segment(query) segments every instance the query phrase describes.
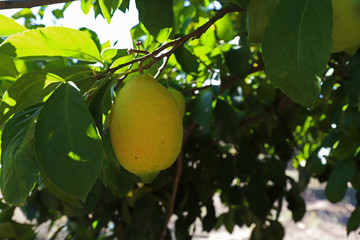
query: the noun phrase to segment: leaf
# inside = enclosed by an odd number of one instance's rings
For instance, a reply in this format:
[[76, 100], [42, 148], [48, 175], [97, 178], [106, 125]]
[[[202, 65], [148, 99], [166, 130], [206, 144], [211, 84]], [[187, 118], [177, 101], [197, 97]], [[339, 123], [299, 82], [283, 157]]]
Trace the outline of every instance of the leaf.
[[273, 10], [276, 6], [278, 4], [279, 0], [251, 0], [247, 8], [248, 22], [248, 34], [249, 42], [257, 43], [261, 43], [263, 41], [264, 33]]
[[58, 189], [66, 194], [85, 202], [88, 193], [89, 193], [99, 174], [102, 166], [103, 154], [102, 142], [96, 128], [93, 120], [81, 93], [70, 84], [63, 84], [53, 93], [45, 104], [39, 116], [36, 127], [35, 134], [35, 147], [37, 158], [44, 180], [48, 179]]
[[259, 175], [253, 175], [250, 180], [247, 188], [246, 197], [249, 203], [251, 211], [259, 218], [265, 218], [265, 217], [269, 211], [271, 206], [269, 199], [266, 193], [266, 186], [263, 178]]
[[7, 55], [1, 54], [0, 55], [0, 76], [10, 76], [15, 77], [19, 75], [19, 73], [16, 67], [15, 63], [11, 57]]
[[303, 217], [306, 211], [306, 207], [304, 199], [300, 196], [299, 187], [297, 183], [292, 179], [290, 177], [291, 188], [286, 194], [286, 199], [288, 203], [288, 208], [292, 213], [292, 217], [295, 222], [296, 222], [300, 221]]
[[34, 183], [39, 170], [39, 168], [36, 162], [33, 148], [36, 119], [43, 105], [36, 105], [14, 115], [6, 125], [1, 138], [2, 142], [1, 146], [2, 150], [1, 159], [1, 188], [4, 199], [8, 204], [19, 206], [24, 204]]
[[199, 64], [197, 61], [196, 57], [184, 46], [181, 46], [174, 52], [176, 59], [181, 66], [182, 70], [187, 73], [197, 73], [198, 71]]
[[356, 163], [352, 158], [348, 158], [348, 159], [338, 162], [335, 167], [331, 173], [325, 189], [325, 194], [327, 198], [330, 202], [335, 203], [342, 200], [344, 198], [347, 188], [347, 184], [353, 177], [357, 168]]
[[249, 65], [249, 50], [243, 46], [238, 46], [231, 48], [226, 54], [225, 58], [225, 62], [229, 69], [230, 73], [238, 77], [243, 78], [247, 76], [248, 75]]
[[43, 101], [45, 97], [49, 95], [61, 82], [65, 82], [63, 79], [56, 75], [48, 73], [36, 72], [28, 73], [21, 76], [5, 93], [0, 104], [0, 124], [7, 120], [11, 115], [24, 109], [30, 106]]
[[273, 13], [270, 18], [265, 34], [263, 44], [263, 53], [264, 61], [267, 73], [274, 85], [278, 87], [284, 93], [296, 102], [308, 108], [312, 108], [320, 92], [320, 79], [326, 67], [330, 56], [332, 27], [332, 9], [330, 0], [319, 1], [305, 0], [282, 0], [275, 8]]
[[9, 55], [10, 56], [20, 58], [45, 59], [57, 57], [66, 57], [93, 62], [101, 62], [101, 59], [99, 51], [92, 39], [84, 32], [78, 30], [62, 27], [49, 27], [45, 28], [40, 28], [26, 31], [12, 35], [0, 45], [0, 53]]
[[209, 130], [211, 121], [211, 116], [213, 111], [212, 106], [212, 95], [211, 91], [203, 91], [195, 100], [191, 105], [190, 110], [191, 115], [194, 121], [198, 124], [202, 126], [207, 130]]
[[217, 21], [215, 22], [216, 34], [218, 37], [218, 38], [223, 40], [227, 42], [232, 40], [235, 36], [234, 33], [234, 29], [233, 27], [231, 18], [229, 14], [226, 14], [226, 15]]
[[86, 15], [90, 12], [92, 4], [92, 0], [81, 0], [81, 8], [84, 14]]
[[1, 27], [0, 32], [0, 37], [7, 37], [13, 34], [26, 30], [26, 28], [16, 22], [14, 21], [16, 20], [7, 17], [3, 15], [0, 15], [0, 23]]
[[358, 205], [351, 214], [350, 218], [348, 219], [347, 226], [347, 235], [349, 235], [351, 231], [353, 231], [357, 229], [360, 223], [360, 208]]
[[154, 0], [150, 1], [146, 0], [136, 0], [136, 6], [139, 12], [139, 21], [142, 23], [152, 36], [154, 36], [158, 41], [162, 43], [168, 39], [172, 30], [174, 24], [174, 20], [173, 1], [163, 0]]
[[117, 8], [121, 5], [122, 1], [123, 0], [99, 0], [99, 4], [102, 11], [104, 17], [107, 21], [110, 24], [112, 16]]

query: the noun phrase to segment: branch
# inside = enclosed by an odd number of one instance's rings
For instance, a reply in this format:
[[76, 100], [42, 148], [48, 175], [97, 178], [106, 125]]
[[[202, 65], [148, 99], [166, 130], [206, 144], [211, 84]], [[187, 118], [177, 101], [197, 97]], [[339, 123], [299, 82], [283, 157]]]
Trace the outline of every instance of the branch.
[[192, 32], [188, 34], [178, 38], [161, 46], [152, 52], [144, 56], [110, 69], [108, 70], [111, 74], [122, 68], [129, 65], [133, 64], [137, 62], [144, 63], [146, 60], [153, 59], [152, 61], [145, 65], [143, 65], [143, 69], [147, 69], [151, 67], [155, 63], [164, 58], [169, 58], [171, 54], [173, 54], [177, 48], [178, 48], [191, 39], [200, 38], [202, 34], [203, 34], [218, 20], [228, 13], [233, 12], [240, 12], [245, 10], [239, 6], [235, 5], [230, 5], [218, 11], [215, 16], [214, 16], [207, 22], [203, 25]]
[[55, 4], [60, 3], [64, 3], [69, 2], [76, 1], [78, 0], [0, 0], [0, 9], [4, 9], [21, 8], [29, 8], [39, 6]]

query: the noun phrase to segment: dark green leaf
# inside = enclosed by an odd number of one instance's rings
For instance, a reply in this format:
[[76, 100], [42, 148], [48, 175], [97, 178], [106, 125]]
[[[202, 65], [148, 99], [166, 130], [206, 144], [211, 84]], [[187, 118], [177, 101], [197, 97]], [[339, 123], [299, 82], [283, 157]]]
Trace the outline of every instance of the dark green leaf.
[[2, 54], [0, 54], [0, 76], [10, 76], [15, 77], [19, 75], [19, 73], [12, 58], [10, 56]]
[[358, 205], [351, 214], [350, 218], [348, 219], [347, 226], [347, 234], [349, 235], [351, 231], [353, 231], [357, 229], [360, 223], [360, 208]]
[[253, 176], [252, 176], [248, 185], [246, 193], [246, 197], [249, 203], [250, 207], [250, 208], [255, 215], [259, 218], [265, 218], [265, 217], [270, 209], [271, 205], [268, 197], [266, 193], [266, 186], [263, 178], [259, 175], [255, 175]]
[[70, 84], [63, 84], [54, 92], [44, 106], [39, 116], [35, 133], [35, 148], [37, 157], [43, 177], [49, 181], [61, 191], [75, 198], [80, 198], [84, 203], [88, 194], [96, 180], [100, 172], [103, 158], [103, 150], [101, 140], [93, 120], [81, 93]]
[[37, 73], [30, 73], [22, 75], [5, 93], [0, 104], [0, 124], [7, 120], [11, 115], [37, 103], [44, 101], [47, 96], [62, 82], [66, 82], [61, 78], [53, 74], [36, 72]]
[[193, 119], [196, 123], [202, 126], [207, 130], [210, 128], [211, 117], [213, 109], [212, 108], [212, 95], [211, 91], [206, 91], [201, 93], [199, 97], [198, 96], [192, 105], [191, 104], [190, 112]]
[[292, 179], [290, 179], [291, 186], [292, 186], [290, 190], [288, 191], [286, 195], [286, 199], [288, 203], [288, 209], [291, 210], [293, 220], [296, 222], [300, 221], [303, 217], [306, 211], [305, 201], [304, 200], [300, 195], [298, 184]]
[[181, 46], [175, 51], [175, 55], [176, 59], [181, 66], [182, 70], [187, 73], [197, 73], [198, 71], [199, 64], [197, 61], [197, 60], [193, 54], [184, 46]]
[[353, 177], [355, 173], [356, 169], [356, 163], [352, 158], [348, 158], [348, 159], [338, 162], [332, 172], [329, 178], [327, 185], [325, 189], [325, 192], [327, 199], [333, 203], [340, 201], [344, 198], [347, 188], [347, 184]]
[[150, 1], [146, 0], [136, 0], [136, 6], [139, 12], [139, 18], [140, 22], [144, 24], [145, 27], [149, 32], [152, 35], [160, 42], [162, 43], [168, 39], [172, 30], [174, 23], [173, 1], [163, 0], [154, 0]]
[[243, 78], [247, 76], [248, 75], [249, 63], [249, 50], [243, 46], [236, 46], [229, 50], [226, 54], [225, 58], [225, 62], [229, 69], [230, 73], [238, 77]]
[[39, 171], [36, 161], [33, 147], [36, 119], [43, 105], [37, 105], [14, 115], [6, 125], [2, 134], [2, 142], [1, 146], [2, 150], [1, 159], [1, 188], [4, 199], [8, 204], [17, 205], [23, 205], [28, 196], [30, 191], [34, 184], [37, 175]]
[[270, 18], [265, 34], [263, 44], [263, 55], [267, 73], [274, 85], [278, 87], [287, 95], [295, 101], [308, 108], [312, 108], [320, 92], [320, 79], [325, 69], [330, 56], [332, 27], [332, 9], [330, 0], [319, 1], [305, 0], [282, 0], [275, 8], [273, 13]]
[[247, 8], [248, 22], [248, 32], [249, 42], [257, 43], [261, 43], [263, 41], [264, 33], [273, 10], [276, 6], [278, 4], [279, 0], [251, 0]]

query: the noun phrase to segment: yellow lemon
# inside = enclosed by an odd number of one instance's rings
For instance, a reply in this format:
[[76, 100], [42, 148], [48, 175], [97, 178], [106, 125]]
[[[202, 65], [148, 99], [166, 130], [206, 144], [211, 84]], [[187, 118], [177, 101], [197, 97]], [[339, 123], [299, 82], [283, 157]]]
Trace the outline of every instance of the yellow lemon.
[[182, 120], [182, 116], [179, 110], [175, 99], [170, 92], [150, 75], [140, 74], [135, 77], [125, 84], [116, 98], [111, 112], [110, 129], [111, 142], [118, 161], [128, 171], [140, 177], [145, 181], [151, 181], [158, 172], [171, 166], [176, 159], [181, 149], [183, 133]]
[[336, 52], [345, 51], [350, 54], [354, 54], [360, 45], [360, 0], [332, 0], [333, 14], [333, 23], [332, 44], [332, 48], [331, 52]]
[[181, 116], [183, 116], [185, 115], [186, 105], [184, 97], [181, 92], [175, 89], [176, 88], [169, 87], [168, 90], [173, 96], [174, 97], [176, 101], [181, 114]]

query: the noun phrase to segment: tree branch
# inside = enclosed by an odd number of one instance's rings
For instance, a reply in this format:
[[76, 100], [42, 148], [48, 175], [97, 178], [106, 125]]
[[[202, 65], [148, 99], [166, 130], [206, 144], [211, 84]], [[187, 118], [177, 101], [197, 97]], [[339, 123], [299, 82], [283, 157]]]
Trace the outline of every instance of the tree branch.
[[115, 67], [108, 70], [111, 74], [122, 68], [129, 65], [136, 63], [136, 62], [143, 63], [150, 58], [154, 59], [147, 64], [143, 65], [143, 69], [147, 69], [151, 67], [155, 63], [164, 58], [169, 58], [171, 54], [173, 54], [177, 48], [178, 48], [191, 39], [200, 38], [202, 34], [203, 34], [218, 20], [228, 13], [233, 12], [240, 12], [245, 10], [237, 5], [230, 5], [220, 10], [207, 22], [203, 25], [192, 32], [188, 34], [178, 38], [161, 46], [152, 52], [142, 57], [133, 60]]
[[69, 2], [76, 1], [78, 0], [0, 0], [0, 9], [4, 9], [21, 8], [29, 8], [39, 6], [55, 4], [60, 3], [64, 3]]

